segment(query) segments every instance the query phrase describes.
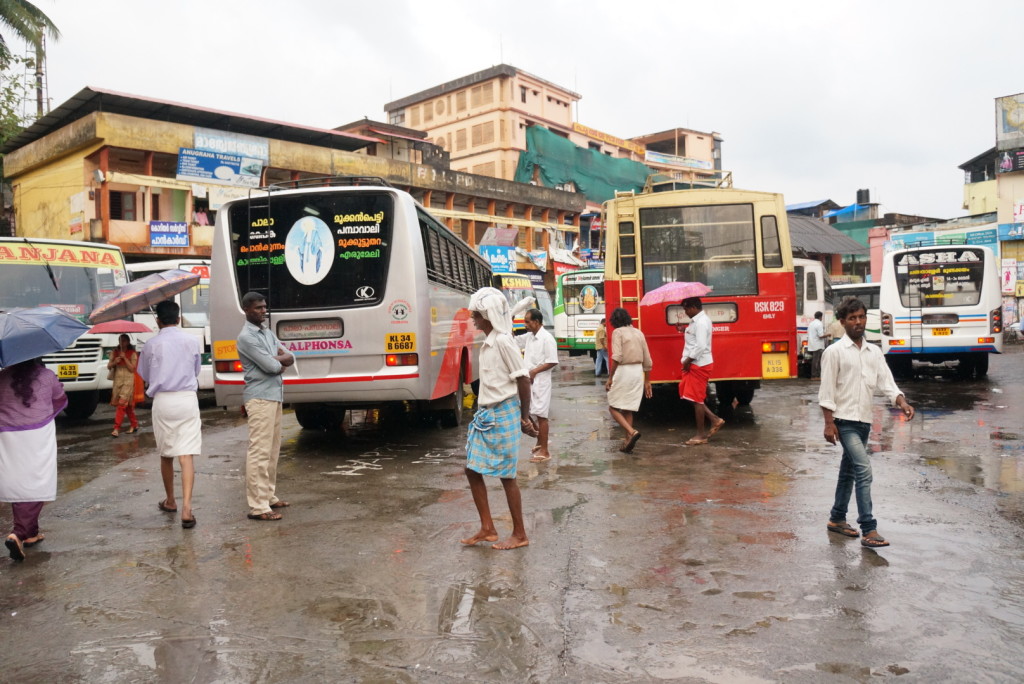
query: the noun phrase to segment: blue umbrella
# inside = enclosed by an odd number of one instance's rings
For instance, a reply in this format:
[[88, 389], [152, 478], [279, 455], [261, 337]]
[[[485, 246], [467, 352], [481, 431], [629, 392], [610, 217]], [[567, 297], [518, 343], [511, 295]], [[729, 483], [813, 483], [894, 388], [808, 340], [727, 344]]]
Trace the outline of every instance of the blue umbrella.
[[18, 308], [0, 312], [0, 367], [6, 367], [65, 349], [87, 331], [89, 327], [60, 309], [50, 306], [31, 308]]

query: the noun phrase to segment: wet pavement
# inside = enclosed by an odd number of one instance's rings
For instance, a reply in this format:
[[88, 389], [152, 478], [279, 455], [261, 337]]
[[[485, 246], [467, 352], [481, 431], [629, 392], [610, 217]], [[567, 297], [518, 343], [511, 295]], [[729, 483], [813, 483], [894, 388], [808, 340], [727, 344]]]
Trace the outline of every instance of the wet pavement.
[[[0, 681], [302, 682], [319, 680], [386, 682], [508, 681], [563, 682], [863, 682], [898, 677], [900, 681], [1014, 682], [1024, 680], [1024, 389], [1024, 355], [1018, 345], [992, 361], [988, 379], [963, 382], [943, 373], [900, 383], [919, 416], [909, 423], [878, 401], [872, 437], [875, 515], [892, 546], [876, 552], [825, 531], [840, 451], [824, 442], [815, 386], [808, 379], [777, 382], [760, 390], [752, 405], [727, 413], [728, 426], [706, 446], [679, 447], [693, 432], [692, 412], [671, 398], [645, 408], [636, 424], [644, 435], [632, 456], [617, 452], [621, 434], [608, 416], [603, 391], [584, 358], [566, 359], [557, 372], [552, 422], [553, 461], [531, 465], [528, 439], [521, 446], [520, 476], [530, 547], [514, 551], [461, 547], [456, 540], [475, 531], [476, 515], [462, 471], [465, 429], [446, 430], [402, 416], [378, 423], [373, 414], [355, 413], [343, 432], [303, 432], [288, 412], [277, 490], [292, 505], [277, 524], [246, 520], [243, 478], [246, 425], [232, 412], [204, 409], [204, 450], [197, 462], [196, 529], [183, 530], [176, 518], [156, 509], [163, 492], [146, 410], [140, 435], [111, 439], [109, 408], [84, 423], [59, 422], [60, 494], [41, 516], [46, 538], [20, 565], [0, 557]], [[503, 537], [511, 527], [500, 484], [489, 480], [492, 509]], [[0, 529], [10, 529], [10, 509], [0, 506]]]

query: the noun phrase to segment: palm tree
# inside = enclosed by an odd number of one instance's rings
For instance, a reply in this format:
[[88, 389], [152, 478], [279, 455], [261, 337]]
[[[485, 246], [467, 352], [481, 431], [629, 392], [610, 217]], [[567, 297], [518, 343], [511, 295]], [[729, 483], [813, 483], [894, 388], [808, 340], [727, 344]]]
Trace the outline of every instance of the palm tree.
[[[0, 28], [5, 34], [9, 29], [15, 36], [30, 42], [40, 49], [44, 34], [55, 40], [59, 38], [60, 32], [50, 18], [32, 3], [25, 0], [0, 0]], [[0, 65], [7, 65], [12, 58], [12, 54], [2, 33], [0, 33]]]

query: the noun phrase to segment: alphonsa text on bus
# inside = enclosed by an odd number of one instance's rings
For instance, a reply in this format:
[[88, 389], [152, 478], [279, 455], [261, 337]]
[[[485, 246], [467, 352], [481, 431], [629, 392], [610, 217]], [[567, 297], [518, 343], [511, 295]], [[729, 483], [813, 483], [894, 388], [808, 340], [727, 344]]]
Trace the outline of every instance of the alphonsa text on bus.
[[306, 340], [282, 342], [289, 352], [300, 354], [313, 354], [335, 352], [344, 352], [352, 350], [352, 343], [348, 340], [341, 339], [337, 340]]

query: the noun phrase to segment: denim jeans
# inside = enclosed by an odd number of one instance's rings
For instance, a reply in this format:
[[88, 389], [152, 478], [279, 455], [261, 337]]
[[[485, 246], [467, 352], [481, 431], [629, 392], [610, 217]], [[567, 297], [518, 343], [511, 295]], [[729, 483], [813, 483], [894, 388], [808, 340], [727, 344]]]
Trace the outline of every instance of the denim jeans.
[[595, 363], [595, 375], [608, 374], [608, 364], [607, 349], [602, 349], [600, 350], [596, 350]]
[[877, 528], [877, 523], [872, 514], [872, 501], [871, 496], [872, 470], [869, 455], [866, 448], [871, 425], [863, 422], [837, 419], [835, 421], [843, 451], [835, 494], [835, 501], [830, 514], [830, 521], [845, 521], [851, 495], [855, 489], [858, 514], [857, 520], [863, 535]]

